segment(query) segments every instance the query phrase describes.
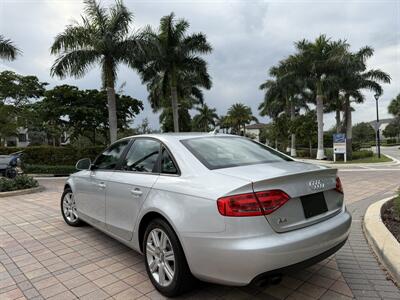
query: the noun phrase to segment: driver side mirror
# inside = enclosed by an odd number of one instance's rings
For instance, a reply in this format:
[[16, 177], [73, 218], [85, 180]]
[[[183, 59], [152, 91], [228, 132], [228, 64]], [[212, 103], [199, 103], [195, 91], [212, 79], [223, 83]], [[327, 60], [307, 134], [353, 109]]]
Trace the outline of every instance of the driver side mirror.
[[78, 170], [89, 170], [91, 166], [91, 160], [88, 158], [84, 158], [82, 159], [81, 159], [76, 163], [75, 168]]

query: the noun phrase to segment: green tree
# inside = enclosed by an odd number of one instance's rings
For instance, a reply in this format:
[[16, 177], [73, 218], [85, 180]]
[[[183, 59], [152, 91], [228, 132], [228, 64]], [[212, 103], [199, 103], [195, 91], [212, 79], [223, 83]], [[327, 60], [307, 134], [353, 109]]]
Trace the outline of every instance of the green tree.
[[375, 140], [375, 131], [372, 126], [368, 123], [364, 122], [362, 122], [355, 125], [352, 130], [353, 137], [353, 141], [357, 143], [365, 143], [370, 142]]
[[43, 96], [47, 83], [38, 81], [40, 80], [35, 76], [25, 76], [17, 74], [15, 72], [6, 70], [0, 73], [0, 103], [11, 104], [16, 106], [20, 106], [28, 103], [32, 100], [37, 99]]
[[383, 135], [386, 137], [396, 138], [394, 137], [400, 138], [400, 117], [396, 118], [387, 125], [383, 132]]
[[108, 11], [94, 0], [85, 0], [85, 13], [82, 17], [81, 23], [76, 22], [68, 26], [65, 31], [57, 36], [51, 48], [51, 53], [58, 56], [51, 69], [51, 75], [63, 78], [67, 75], [73, 76], [79, 78], [85, 75], [90, 68], [99, 63], [101, 68], [103, 87], [107, 90], [108, 112], [110, 141], [113, 142], [117, 139], [117, 117], [116, 104], [115, 85], [117, 78], [117, 72], [119, 64], [125, 64], [135, 68], [137, 57], [140, 53], [142, 38], [138, 35], [130, 32], [130, 28], [133, 18], [132, 13], [123, 5], [122, 1], [117, 0], [114, 5]]
[[292, 128], [291, 130], [295, 132], [300, 142], [304, 144], [308, 144], [310, 157], [312, 157], [312, 145], [316, 142], [316, 138], [318, 130], [317, 123], [317, 119], [315, 111], [310, 111], [302, 115], [301, 115], [291, 124]]
[[21, 54], [21, 50], [18, 49], [11, 40], [5, 38], [4, 36], [0, 35], [0, 59], [7, 60], [11, 61], [15, 59], [18, 54]]
[[317, 114], [318, 132], [318, 144], [317, 159], [325, 159], [323, 140], [323, 123], [324, 99], [329, 89], [337, 79], [339, 75], [339, 71], [343, 69], [343, 59], [349, 46], [346, 42], [341, 40], [337, 41], [332, 41], [324, 35], [320, 35], [314, 42], [303, 40], [296, 43], [297, 53], [288, 58], [287, 63], [290, 64], [290, 68], [297, 76], [305, 79], [308, 87], [315, 93], [315, 101]]
[[232, 125], [233, 129], [236, 134], [240, 135], [241, 131], [241, 128], [243, 128], [243, 135], [245, 135], [245, 126], [251, 122], [252, 121], [258, 121], [256, 117], [254, 117], [252, 113], [251, 108], [247, 106], [242, 103], [234, 103], [228, 110], [228, 115], [229, 121]]
[[203, 104], [202, 106], [195, 108], [198, 112], [198, 114], [193, 117], [193, 122], [194, 126], [192, 126], [198, 130], [208, 132], [210, 129], [210, 125], [214, 126], [216, 125], [216, 121], [218, 118], [218, 116], [215, 108], [209, 108], [207, 104]]
[[16, 109], [15, 106], [10, 105], [6, 105], [0, 102], [0, 146], [3, 146], [5, 141], [7, 137], [14, 136], [17, 134], [18, 126]]
[[[195, 82], [199, 86], [209, 89], [211, 86], [211, 81], [207, 69], [207, 63], [198, 55], [210, 53], [212, 49], [204, 34], [198, 33], [187, 35], [186, 31], [189, 27], [189, 23], [182, 19], [176, 21], [173, 13], [172, 13], [160, 19], [160, 25], [157, 32], [148, 27], [145, 33], [146, 41], [146, 49], [140, 69], [140, 73], [144, 82], [153, 87], [150, 91], [156, 87], [164, 99], [170, 99], [171, 103], [170, 107], [172, 111], [174, 132], [179, 132], [179, 114], [178, 110], [179, 96], [179, 89], [184, 89], [185, 85], [178, 82], [184, 77], [191, 77], [191, 82]], [[193, 85], [187, 86], [190, 90]]]
[[389, 103], [388, 112], [396, 117], [400, 117], [400, 94], [398, 94], [396, 98], [392, 99], [390, 105]]

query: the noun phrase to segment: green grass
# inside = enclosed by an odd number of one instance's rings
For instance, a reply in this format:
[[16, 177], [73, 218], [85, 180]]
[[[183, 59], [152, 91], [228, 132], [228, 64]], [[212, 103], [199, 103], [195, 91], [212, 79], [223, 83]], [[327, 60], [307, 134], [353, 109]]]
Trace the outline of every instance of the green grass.
[[[390, 162], [393, 160], [389, 158], [388, 157], [382, 154], [381, 153], [381, 158], [377, 158], [379, 157], [375, 154], [371, 157], [367, 157], [349, 161], [349, 160], [345, 163], [352, 163], [356, 164], [361, 163], [375, 163]], [[337, 161], [336, 164], [342, 164], [345, 162], [343, 161]]]

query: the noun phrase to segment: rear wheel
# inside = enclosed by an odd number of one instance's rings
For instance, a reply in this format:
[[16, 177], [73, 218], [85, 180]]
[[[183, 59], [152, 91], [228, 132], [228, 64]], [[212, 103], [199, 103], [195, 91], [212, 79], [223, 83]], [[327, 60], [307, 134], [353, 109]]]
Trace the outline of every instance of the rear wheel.
[[71, 226], [80, 226], [82, 223], [77, 214], [76, 205], [73, 192], [70, 188], [66, 188], [63, 193], [61, 199], [61, 211], [64, 219], [67, 224]]
[[145, 256], [147, 273], [152, 283], [159, 292], [168, 297], [177, 296], [189, 290], [193, 287], [195, 280], [189, 269], [187, 262], [178, 238], [168, 223], [161, 219], [154, 219], [148, 226], [145, 233], [143, 243], [143, 248]]

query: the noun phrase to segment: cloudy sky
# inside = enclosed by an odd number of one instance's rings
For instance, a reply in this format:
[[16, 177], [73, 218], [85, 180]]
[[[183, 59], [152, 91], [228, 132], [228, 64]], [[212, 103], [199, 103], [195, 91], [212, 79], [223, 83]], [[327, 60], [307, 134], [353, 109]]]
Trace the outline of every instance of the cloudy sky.
[[[375, 48], [375, 54], [369, 61], [369, 68], [379, 68], [389, 73], [392, 78], [392, 83], [384, 86], [384, 93], [381, 99], [381, 117], [388, 117], [387, 106], [391, 99], [400, 92], [400, 0], [377, 1], [336, 1], [332, 0], [308, 1], [260, 1], [256, 0], [230, 1], [188, 1], [144, 1], [124, 0], [126, 4], [135, 16], [133, 30], [149, 24], [156, 28], [161, 17], [173, 11], [179, 17], [187, 19], [190, 23], [190, 32], [204, 32], [213, 47], [213, 53], [206, 56], [213, 81], [212, 89], [205, 92], [206, 102], [211, 106], [216, 107], [219, 114], [225, 114], [228, 107], [238, 101], [245, 103], [258, 115], [257, 107], [263, 98], [263, 93], [257, 88], [268, 76], [268, 69], [286, 56], [294, 52], [294, 42], [304, 38], [313, 39], [322, 33], [334, 39], [346, 39], [354, 51], [365, 45]], [[0, 63], [0, 70], [11, 69], [22, 74], [34, 74], [51, 85], [70, 84], [83, 88], [100, 88], [100, 77], [98, 69], [94, 69], [81, 79], [68, 78], [63, 80], [49, 77], [49, 71], [54, 59], [49, 53], [49, 49], [56, 34], [60, 33], [73, 20], [78, 20], [83, 8], [82, 0], [0, 0], [0, 33], [14, 41], [17, 46], [23, 50], [23, 55], [13, 62]], [[136, 73], [122, 65], [119, 70], [118, 86], [125, 82], [125, 93], [142, 100], [146, 109], [136, 118], [135, 125], [147, 116], [153, 128], [158, 128], [158, 116], [152, 113], [147, 101], [147, 92]], [[354, 122], [369, 121], [375, 118], [375, 105], [372, 93], [366, 92], [366, 103], [355, 106]], [[325, 123], [327, 128], [334, 124], [334, 115], [325, 115]], [[113, 4], [112, 0], [102, 0], [103, 5]], [[259, 117], [259, 121], [266, 122], [266, 118]]]

